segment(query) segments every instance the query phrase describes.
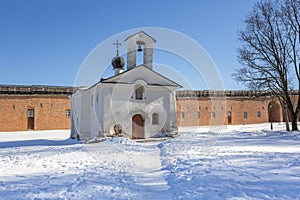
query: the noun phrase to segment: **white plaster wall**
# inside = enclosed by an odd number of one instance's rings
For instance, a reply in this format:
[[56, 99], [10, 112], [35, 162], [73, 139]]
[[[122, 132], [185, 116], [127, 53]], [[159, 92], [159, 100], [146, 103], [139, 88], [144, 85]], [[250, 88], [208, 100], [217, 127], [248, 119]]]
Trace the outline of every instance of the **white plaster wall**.
[[153, 55], [153, 45], [155, 41], [153, 39], [143, 32], [140, 32], [130, 37], [126, 40], [127, 52], [127, 61], [128, 69], [130, 69], [136, 67], [136, 47], [137, 43], [140, 43], [144, 45], [143, 60], [143, 64], [145, 64], [148, 68], [152, 69]]
[[176, 104], [176, 92], [174, 89], [174, 92], [173, 90], [171, 94], [170, 92], [170, 108], [169, 115], [170, 113], [170, 118], [169, 123], [170, 121], [169, 127], [170, 131], [176, 131], [178, 130], [177, 121]]
[[[90, 136], [91, 138], [96, 137], [101, 135], [101, 128], [98, 119], [98, 114], [99, 112], [97, 108], [98, 108], [97, 99], [97, 86], [95, 86], [89, 90], [90, 106], [91, 104], [89, 115], [90, 115], [89, 122], [86, 124], [89, 124]], [[99, 98], [98, 101], [99, 103]]]
[[103, 87], [103, 107], [102, 105], [103, 113], [103, 131], [104, 135], [110, 134], [111, 118], [111, 98], [112, 92], [111, 87]]
[[96, 117], [96, 121], [95, 121], [97, 124], [96, 130], [98, 131], [98, 135], [101, 136], [103, 136], [103, 93], [103, 89], [100, 84], [98, 84], [96, 89], [95, 98], [95, 105]]
[[144, 55], [143, 59], [144, 59], [143, 61], [144, 65], [151, 69], [152, 69], [153, 57], [153, 43], [146, 43], [144, 47], [144, 52], [143, 57]]
[[89, 91], [81, 91], [81, 106], [80, 123], [79, 122], [80, 130], [80, 138], [83, 139], [89, 138], [91, 133], [91, 130], [89, 125], [91, 108], [90, 93]]
[[[167, 130], [171, 129], [170, 125], [172, 124], [169, 120], [176, 118], [176, 112], [171, 112], [169, 115], [171, 108], [175, 111], [175, 100], [170, 101], [170, 97], [174, 98], [173, 97], [174, 92], [168, 88], [159, 86], [154, 86], [144, 85], [144, 100], [135, 100], [134, 93], [134, 89], [136, 84], [125, 85], [120, 84], [116, 87], [111, 86], [112, 90], [111, 112], [110, 125], [110, 133], [114, 133], [113, 128], [114, 124], [121, 124], [123, 131], [131, 136], [132, 128], [132, 123], [131, 119], [133, 115], [138, 114], [144, 115], [145, 133], [145, 137], [151, 137], [162, 130], [162, 129]], [[161, 122], [157, 125], [152, 125], [152, 113], [159, 113], [159, 120]]]
[[132, 40], [130, 40], [126, 41], [127, 45], [126, 44], [127, 48], [127, 68], [130, 69], [135, 67], [136, 65], [136, 41]]
[[72, 95], [71, 100], [71, 134], [71, 138], [77, 138], [77, 136], [80, 132], [80, 128], [79, 123], [81, 116], [81, 92], [77, 91], [76, 93]]
[[[144, 117], [145, 133], [145, 137], [152, 137], [163, 129], [169, 131], [176, 126], [176, 114], [175, 87], [171, 88], [159, 86], [147, 85], [146, 81], [138, 78], [133, 84], [105, 84], [101, 83], [87, 90], [81, 90], [72, 96], [72, 103], [74, 106], [74, 115], [79, 121], [78, 128], [81, 139], [85, 139], [100, 136], [104, 136], [114, 133], [113, 126], [117, 124], [121, 125], [123, 130], [128, 137], [131, 137], [132, 129], [132, 116], [136, 114], [140, 114]], [[143, 100], [136, 100], [134, 94], [134, 89], [137, 84], [144, 86], [144, 91]], [[159, 113], [159, 124], [155, 125], [152, 125], [152, 113]]]

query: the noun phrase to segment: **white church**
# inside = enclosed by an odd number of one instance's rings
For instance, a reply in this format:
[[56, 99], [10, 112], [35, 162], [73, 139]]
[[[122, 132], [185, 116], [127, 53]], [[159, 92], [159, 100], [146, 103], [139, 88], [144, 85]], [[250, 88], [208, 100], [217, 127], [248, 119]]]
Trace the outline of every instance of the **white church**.
[[[71, 117], [71, 138], [76, 138], [84, 140], [97, 137], [103, 137], [115, 135], [122, 135], [129, 138], [136, 139], [142, 139], [154, 137], [164, 134], [168, 134], [177, 131], [176, 103], [175, 94], [176, 90], [182, 86], [157, 73], [152, 69], [153, 63], [153, 46], [156, 41], [146, 33], [141, 31], [125, 39], [127, 51], [127, 70], [124, 70], [125, 61], [119, 54], [117, 49], [117, 55], [112, 60], [112, 64], [115, 73], [113, 77], [103, 78], [91, 87], [77, 90], [71, 97], [71, 106], [72, 110]], [[137, 53], [142, 54], [143, 60], [143, 64], [137, 66]]]

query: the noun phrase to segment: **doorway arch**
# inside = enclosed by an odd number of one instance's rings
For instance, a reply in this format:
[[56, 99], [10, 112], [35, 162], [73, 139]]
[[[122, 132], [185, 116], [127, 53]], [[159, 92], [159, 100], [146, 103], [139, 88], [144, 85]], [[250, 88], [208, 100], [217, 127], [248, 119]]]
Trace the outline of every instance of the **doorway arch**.
[[135, 139], [143, 139], [145, 138], [144, 129], [144, 120], [141, 114], [135, 114], [132, 118], [132, 138]]
[[270, 122], [281, 122], [281, 107], [279, 103], [274, 101], [271, 101], [268, 105], [269, 121]]

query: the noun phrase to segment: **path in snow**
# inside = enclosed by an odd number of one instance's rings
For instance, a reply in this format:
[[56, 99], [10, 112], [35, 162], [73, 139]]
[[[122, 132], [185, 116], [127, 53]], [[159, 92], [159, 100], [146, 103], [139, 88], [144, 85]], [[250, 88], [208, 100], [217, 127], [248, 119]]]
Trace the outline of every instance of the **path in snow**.
[[[116, 138], [99, 143], [91, 144], [81, 144], [74, 140], [69, 140], [61, 139], [68, 137], [68, 131], [47, 131], [37, 132], [1, 133], [0, 151], [1, 155], [0, 160], [1, 164], [0, 169], [0, 199], [33, 199], [38, 198], [68, 199], [72, 198], [79, 199], [83, 198], [92, 199], [142, 199], [146, 197], [148, 199], [170, 199], [169, 188], [168, 184], [165, 179], [165, 171], [161, 169], [160, 150], [157, 146], [158, 143], [152, 143], [142, 144], [123, 138]], [[15, 136], [19, 134], [19, 139]]]
[[[108, 141], [103, 142], [100, 144], [89, 144], [85, 146], [89, 153], [104, 167], [111, 169], [111, 171], [116, 173], [116, 176], [123, 174], [121, 181], [125, 182], [130, 179], [132, 186], [131, 190], [136, 191], [133, 197], [138, 198], [143, 198], [146, 193], [148, 199], [158, 199], [156, 198], [170, 199], [169, 188], [168, 184], [165, 179], [165, 175], [166, 171], [162, 170], [160, 154], [160, 149], [157, 147], [158, 143], [139, 143], [123, 138], [115, 138]], [[124, 186], [128, 188], [128, 185]]]

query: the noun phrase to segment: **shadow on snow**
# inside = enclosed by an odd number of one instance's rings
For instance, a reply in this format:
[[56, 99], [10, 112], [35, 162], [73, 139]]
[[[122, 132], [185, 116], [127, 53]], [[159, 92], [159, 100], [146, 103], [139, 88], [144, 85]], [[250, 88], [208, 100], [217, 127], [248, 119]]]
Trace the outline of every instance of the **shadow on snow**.
[[3, 148], [20, 147], [38, 146], [63, 146], [72, 145], [80, 143], [79, 141], [71, 139], [61, 140], [51, 140], [43, 139], [40, 139], [36, 140], [30, 140], [16, 141], [0, 142], [0, 149]]

